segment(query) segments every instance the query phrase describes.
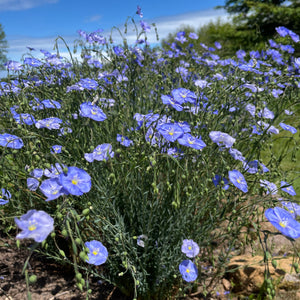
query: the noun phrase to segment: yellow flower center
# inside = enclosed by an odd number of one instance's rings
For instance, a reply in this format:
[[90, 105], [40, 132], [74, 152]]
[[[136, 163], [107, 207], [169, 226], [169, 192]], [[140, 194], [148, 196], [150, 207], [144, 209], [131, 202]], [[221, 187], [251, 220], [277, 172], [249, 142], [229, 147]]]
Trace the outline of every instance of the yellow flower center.
[[77, 185], [78, 181], [78, 180], [79, 179], [75, 178], [73, 179], [72, 180], [72, 184]]
[[279, 224], [281, 227], [285, 228], [286, 226], [286, 222], [284, 221], [280, 221]]
[[97, 255], [99, 253], [95, 250], [94, 249], [92, 253], [94, 254], [92, 255]]
[[240, 179], [237, 179], [237, 182], [240, 183], [241, 183]]
[[190, 250], [193, 248], [190, 246], [187, 248]]
[[37, 228], [35, 224], [31, 224], [28, 228], [30, 231], [33, 231]]
[[58, 190], [55, 190], [51, 193], [54, 195], [56, 195], [58, 192]]
[[189, 273], [191, 271], [188, 269], [186, 269], [186, 272]]
[[97, 111], [96, 113], [96, 110], [92, 109], [91, 112], [93, 115], [96, 115]]

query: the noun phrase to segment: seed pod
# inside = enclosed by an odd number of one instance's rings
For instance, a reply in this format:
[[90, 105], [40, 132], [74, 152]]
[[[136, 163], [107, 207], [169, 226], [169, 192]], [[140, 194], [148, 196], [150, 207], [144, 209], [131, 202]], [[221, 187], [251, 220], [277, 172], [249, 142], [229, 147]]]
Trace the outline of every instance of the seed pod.
[[76, 280], [80, 282], [82, 278], [82, 274], [80, 273], [76, 273], [76, 277], [75, 275], [76, 279]]
[[91, 209], [87, 208], [83, 210], [82, 213], [84, 216], [88, 215], [90, 211], [90, 210]]
[[29, 283], [33, 284], [36, 283], [37, 279], [37, 276], [35, 275], [31, 275], [29, 278]]

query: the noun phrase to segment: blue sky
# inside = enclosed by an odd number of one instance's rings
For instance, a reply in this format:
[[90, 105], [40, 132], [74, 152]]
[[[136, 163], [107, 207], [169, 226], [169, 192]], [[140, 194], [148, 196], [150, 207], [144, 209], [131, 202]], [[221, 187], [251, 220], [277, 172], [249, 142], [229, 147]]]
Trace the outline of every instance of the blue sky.
[[[183, 24], [194, 26], [195, 28], [219, 17], [224, 19], [226, 16], [224, 10], [214, 10], [215, 6], [224, 4], [224, 0], [186, 0], [182, 1], [170, 0], [153, 0], [149, 1], [135, 0], [124, 1], [116, 0], [100, 1], [102, 0], [86, 0], [84, 1], [74, 0], [0, 0], [0, 22], [4, 29], [9, 46], [7, 55], [9, 59], [20, 61], [22, 54], [28, 52], [27, 45], [38, 50], [43, 49], [53, 52], [54, 39], [59, 35], [65, 39], [72, 50], [74, 40], [78, 38], [77, 30], [81, 29], [88, 32], [94, 31], [100, 28], [104, 30], [104, 36], [108, 33], [113, 26], [122, 27], [128, 15], [129, 16], [136, 16], [135, 19], [139, 21], [139, 16], [135, 15], [137, 4], [141, 7], [144, 15], [143, 20], [149, 23], [156, 23], [160, 38], [166, 37], [169, 32], [173, 32]], [[154, 30], [148, 34], [150, 42], [155, 42], [155, 37]], [[128, 38], [134, 40], [133, 32], [129, 31]], [[63, 46], [61, 51], [66, 51]]]

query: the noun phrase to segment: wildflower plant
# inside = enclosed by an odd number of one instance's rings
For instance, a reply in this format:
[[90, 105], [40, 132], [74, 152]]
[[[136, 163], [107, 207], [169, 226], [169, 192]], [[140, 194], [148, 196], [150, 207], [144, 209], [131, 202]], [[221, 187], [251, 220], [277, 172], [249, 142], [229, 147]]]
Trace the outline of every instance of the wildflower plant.
[[[298, 238], [298, 228], [290, 213], [276, 207], [275, 195], [290, 195], [296, 203], [299, 192], [294, 176], [299, 169], [295, 163], [299, 147], [299, 121], [294, 116], [299, 114], [299, 68], [294, 58], [280, 50], [269, 49], [258, 54], [255, 61], [244, 50], [231, 59], [221, 59], [222, 45], [216, 43], [216, 49], [203, 45], [203, 52], [197, 53], [192, 46], [185, 46], [187, 35], [180, 31], [169, 49], [148, 46], [146, 32], [156, 30], [154, 24], [149, 25], [146, 21], [138, 22], [131, 18], [131, 23], [125, 25], [125, 33], [113, 27], [111, 36], [107, 37], [100, 31], [90, 33], [80, 30], [76, 48], [81, 50], [82, 63], [73, 58], [69, 61], [55, 54], [44, 52], [44, 59], [26, 58], [21, 65], [11, 63], [9, 68], [18, 70], [17, 74], [0, 83], [0, 140], [1, 162], [0, 181], [2, 190], [0, 217], [7, 228], [19, 227], [22, 231], [16, 238], [31, 238], [43, 244], [35, 250], [59, 262], [74, 265], [78, 289], [89, 289], [88, 279], [92, 276], [113, 284], [129, 297], [137, 299], [167, 299], [182, 283], [191, 282], [202, 284], [201, 263], [211, 264], [222, 273], [231, 254], [227, 249], [240, 246], [239, 236], [241, 229], [255, 222], [259, 225], [258, 206], [264, 207], [271, 223], [284, 234], [292, 238]], [[130, 45], [125, 38], [128, 25], [136, 32], [136, 42]], [[112, 41], [118, 33], [124, 42], [118, 45]], [[281, 166], [284, 159], [292, 162], [288, 169]], [[281, 28], [278, 32], [294, 37], [291, 32]], [[216, 258], [214, 251], [215, 243], [221, 250]], [[138, 7], [137, 18], [143, 18], [143, 14]], [[194, 261], [183, 259], [183, 253]], [[191, 37], [200, 43], [195, 35]]]

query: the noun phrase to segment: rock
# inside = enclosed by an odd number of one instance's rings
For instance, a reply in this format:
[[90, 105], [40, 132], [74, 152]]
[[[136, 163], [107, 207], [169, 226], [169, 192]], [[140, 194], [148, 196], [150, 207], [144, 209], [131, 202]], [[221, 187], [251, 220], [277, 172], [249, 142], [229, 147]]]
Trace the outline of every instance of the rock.
[[[227, 279], [232, 282], [233, 287], [231, 292], [238, 293], [243, 292], [244, 295], [249, 295], [253, 293], [258, 293], [263, 284], [265, 276], [265, 264], [263, 260], [263, 256], [240, 255], [232, 258], [228, 266], [226, 276]], [[280, 282], [282, 278], [286, 278], [287, 282], [293, 278], [292, 285], [299, 284], [299, 282], [295, 280], [298, 279], [298, 275], [296, 275], [292, 267], [293, 259], [292, 257], [288, 257], [284, 258], [280, 257], [272, 257], [277, 260], [277, 265], [276, 270], [269, 261], [269, 271], [272, 278]], [[296, 277], [289, 277], [284, 275], [289, 274]]]
[[229, 291], [231, 289], [231, 285], [230, 281], [226, 280], [228, 279], [223, 278], [222, 280], [222, 284], [223, 284], [225, 290]]
[[278, 286], [279, 289], [290, 290], [295, 290], [300, 288], [300, 278], [298, 274], [292, 274], [286, 273], [284, 276], [284, 277], [281, 282]]

